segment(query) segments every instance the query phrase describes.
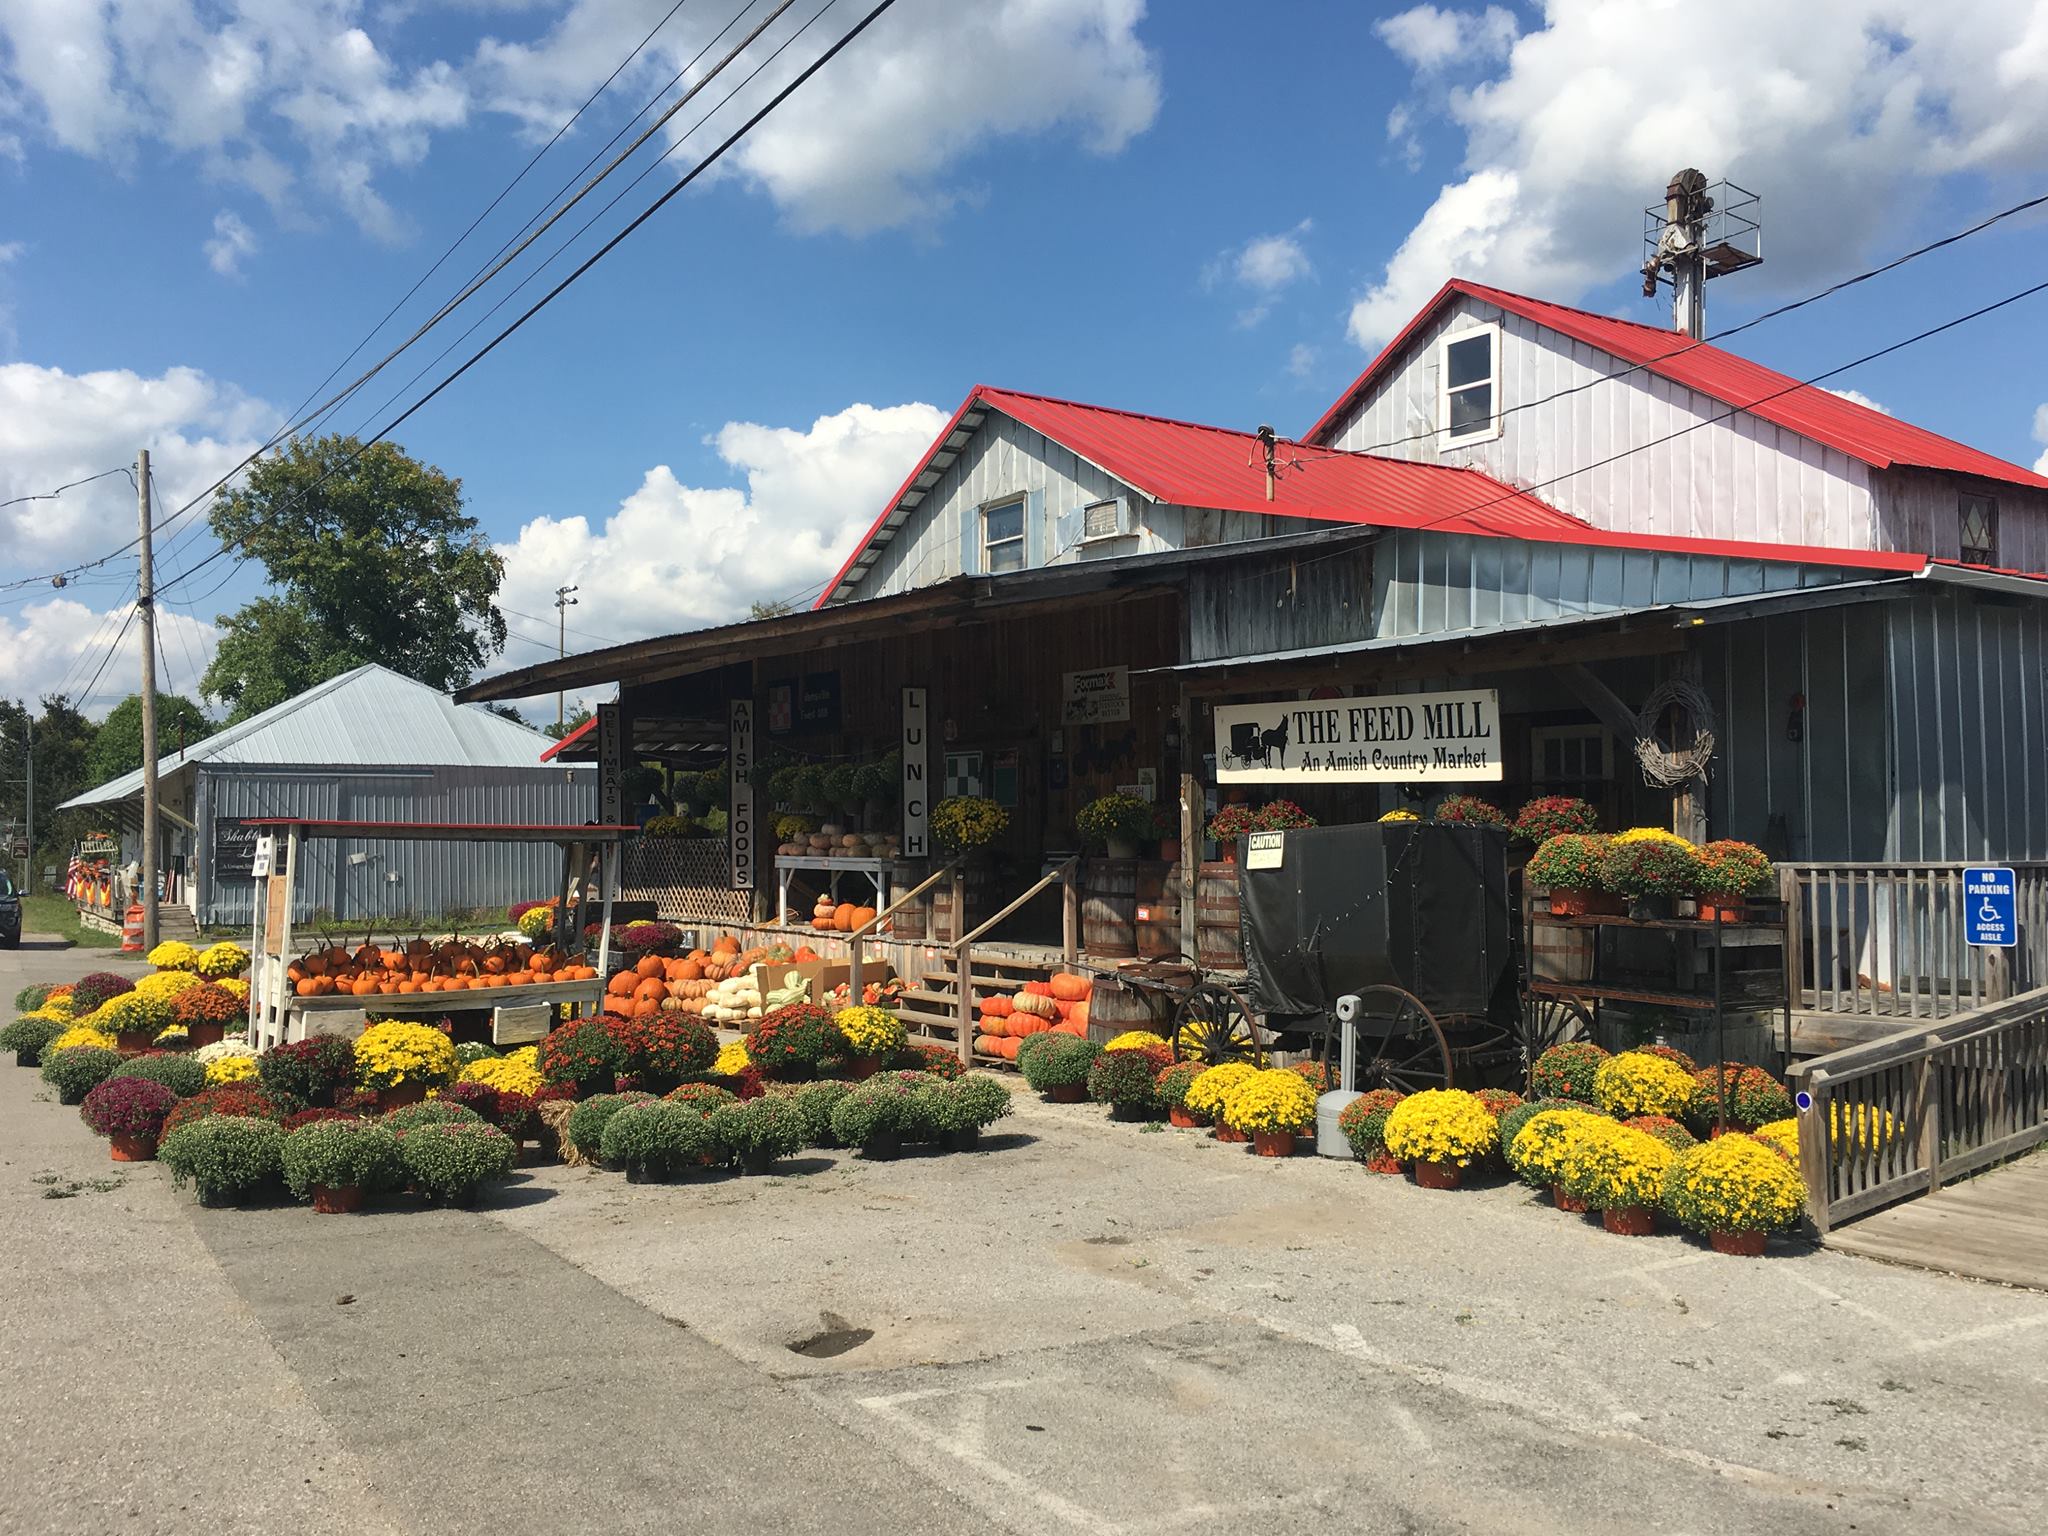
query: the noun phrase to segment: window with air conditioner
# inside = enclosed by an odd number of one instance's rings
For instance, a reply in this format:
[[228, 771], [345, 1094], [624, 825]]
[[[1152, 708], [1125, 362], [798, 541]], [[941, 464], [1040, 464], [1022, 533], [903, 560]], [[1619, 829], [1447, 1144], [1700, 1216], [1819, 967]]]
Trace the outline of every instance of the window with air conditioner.
[[1088, 503], [1082, 508], [1080, 542], [1089, 543], [1120, 538], [1134, 531], [1130, 525], [1127, 503], [1119, 497]]
[[1448, 445], [1495, 439], [1501, 432], [1499, 390], [1500, 327], [1492, 323], [1467, 328], [1444, 337], [1440, 344], [1440, 441]]
[[987, 574], [999, 574], [1023, 570], [1026, 564], [1025, 545], [1026, 499], [1019, 498], [987, 506], [983, 510], [982, 571]]
[[1959, 518], [1959, 557], [1964, 563], [1997, 566], [1997, 504], [1991, 497], [1965, 493], [1960, 497]]

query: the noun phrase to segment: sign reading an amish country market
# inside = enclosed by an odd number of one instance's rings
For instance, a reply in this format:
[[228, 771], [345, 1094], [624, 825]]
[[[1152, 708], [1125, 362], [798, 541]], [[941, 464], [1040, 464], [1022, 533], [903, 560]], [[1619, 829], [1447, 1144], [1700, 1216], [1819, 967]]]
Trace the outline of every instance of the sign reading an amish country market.
[[1261, 703], [1216, 706], [1214, 713], [1217, 778], [1221, 783], [1479, 781], [1503, 778], [1498, 697], [1495, 689], [1306, 701], [1282, 699]]

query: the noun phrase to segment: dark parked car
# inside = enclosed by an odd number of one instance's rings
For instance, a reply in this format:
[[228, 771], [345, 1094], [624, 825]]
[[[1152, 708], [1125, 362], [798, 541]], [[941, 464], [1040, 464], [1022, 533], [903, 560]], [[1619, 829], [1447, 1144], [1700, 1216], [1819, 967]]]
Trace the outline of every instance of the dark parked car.
[[0, 948], [15, 948], [20, 945], [23, 923], [23, 913], [21, 901], [9, 874], [0, 868]]

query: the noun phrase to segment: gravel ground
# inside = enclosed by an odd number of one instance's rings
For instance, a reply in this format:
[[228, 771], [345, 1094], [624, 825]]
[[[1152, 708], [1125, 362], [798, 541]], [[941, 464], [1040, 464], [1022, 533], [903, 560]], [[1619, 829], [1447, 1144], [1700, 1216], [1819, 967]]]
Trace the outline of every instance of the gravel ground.
[[[1262, 1161], [1193, 1132], [1143, 1132], [1087, 1107], [1024, 1102], [979, 1153], [873, 1163], [843, 1154], [806, 1154], [776, 1177], [640, 1187], [589, 1169], [530, 1168], [479, 1212], [396, 1211], [329, 1221], [297, 1209], [201, 1212], [152, 1164], [119, 1175], [72, 1113], [34, 1100], [34, 1074], [0, 1068], [0, 1241], [13, 1304], [0, 1313], [0, 1414], [12, 1453], [0, 1475], [0, 1532], [276, 1531], [555, 1533], [566, 1529], [1139, 1532], [1230, 1526], [1420, 1531], [2034, 1531], [2040, 1523], [2035, 1461], [2048, 1419], [2048, 1298], [1781, 1244], [1762, 1262], [1723, 1258], [1682, 1237], [1615, 1238], [1504, 1183], [1440, 1194], [1325, 1160]], [[0, 988], [76, 972], [78, 959], [29, 950], [0, 959]]]

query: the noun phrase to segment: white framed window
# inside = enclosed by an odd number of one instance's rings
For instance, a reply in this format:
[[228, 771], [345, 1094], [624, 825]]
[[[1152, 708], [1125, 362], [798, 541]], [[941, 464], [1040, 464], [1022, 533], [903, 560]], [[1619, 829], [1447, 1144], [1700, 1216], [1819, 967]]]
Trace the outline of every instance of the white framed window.
[[982, 510], [982, 573], [997, 574], [1022, 570], [1026, 564], [1026, 497], [1017, 498], [985, 506]]
[[1964, 563], [1997, 566], [1997, 503], [1992, 497], [1974, 494], [1962, 494], [1959, 501], [1959, 557]]
[[1484, 323], [1450, 333], [1441, 339], [1439, 366], [1440, 394], [1439, 406], [1440, 440], [1448, 445], [1498, 438], [1501, 431], [1499, 391], [1501, 329], [1498, 324]]
[[1539, 784], [1581, 784], [1609, 780], [1614, 777], [1613, 737], [1600, 725], [1533, 727], [1530, 733], [1533, 780]]

